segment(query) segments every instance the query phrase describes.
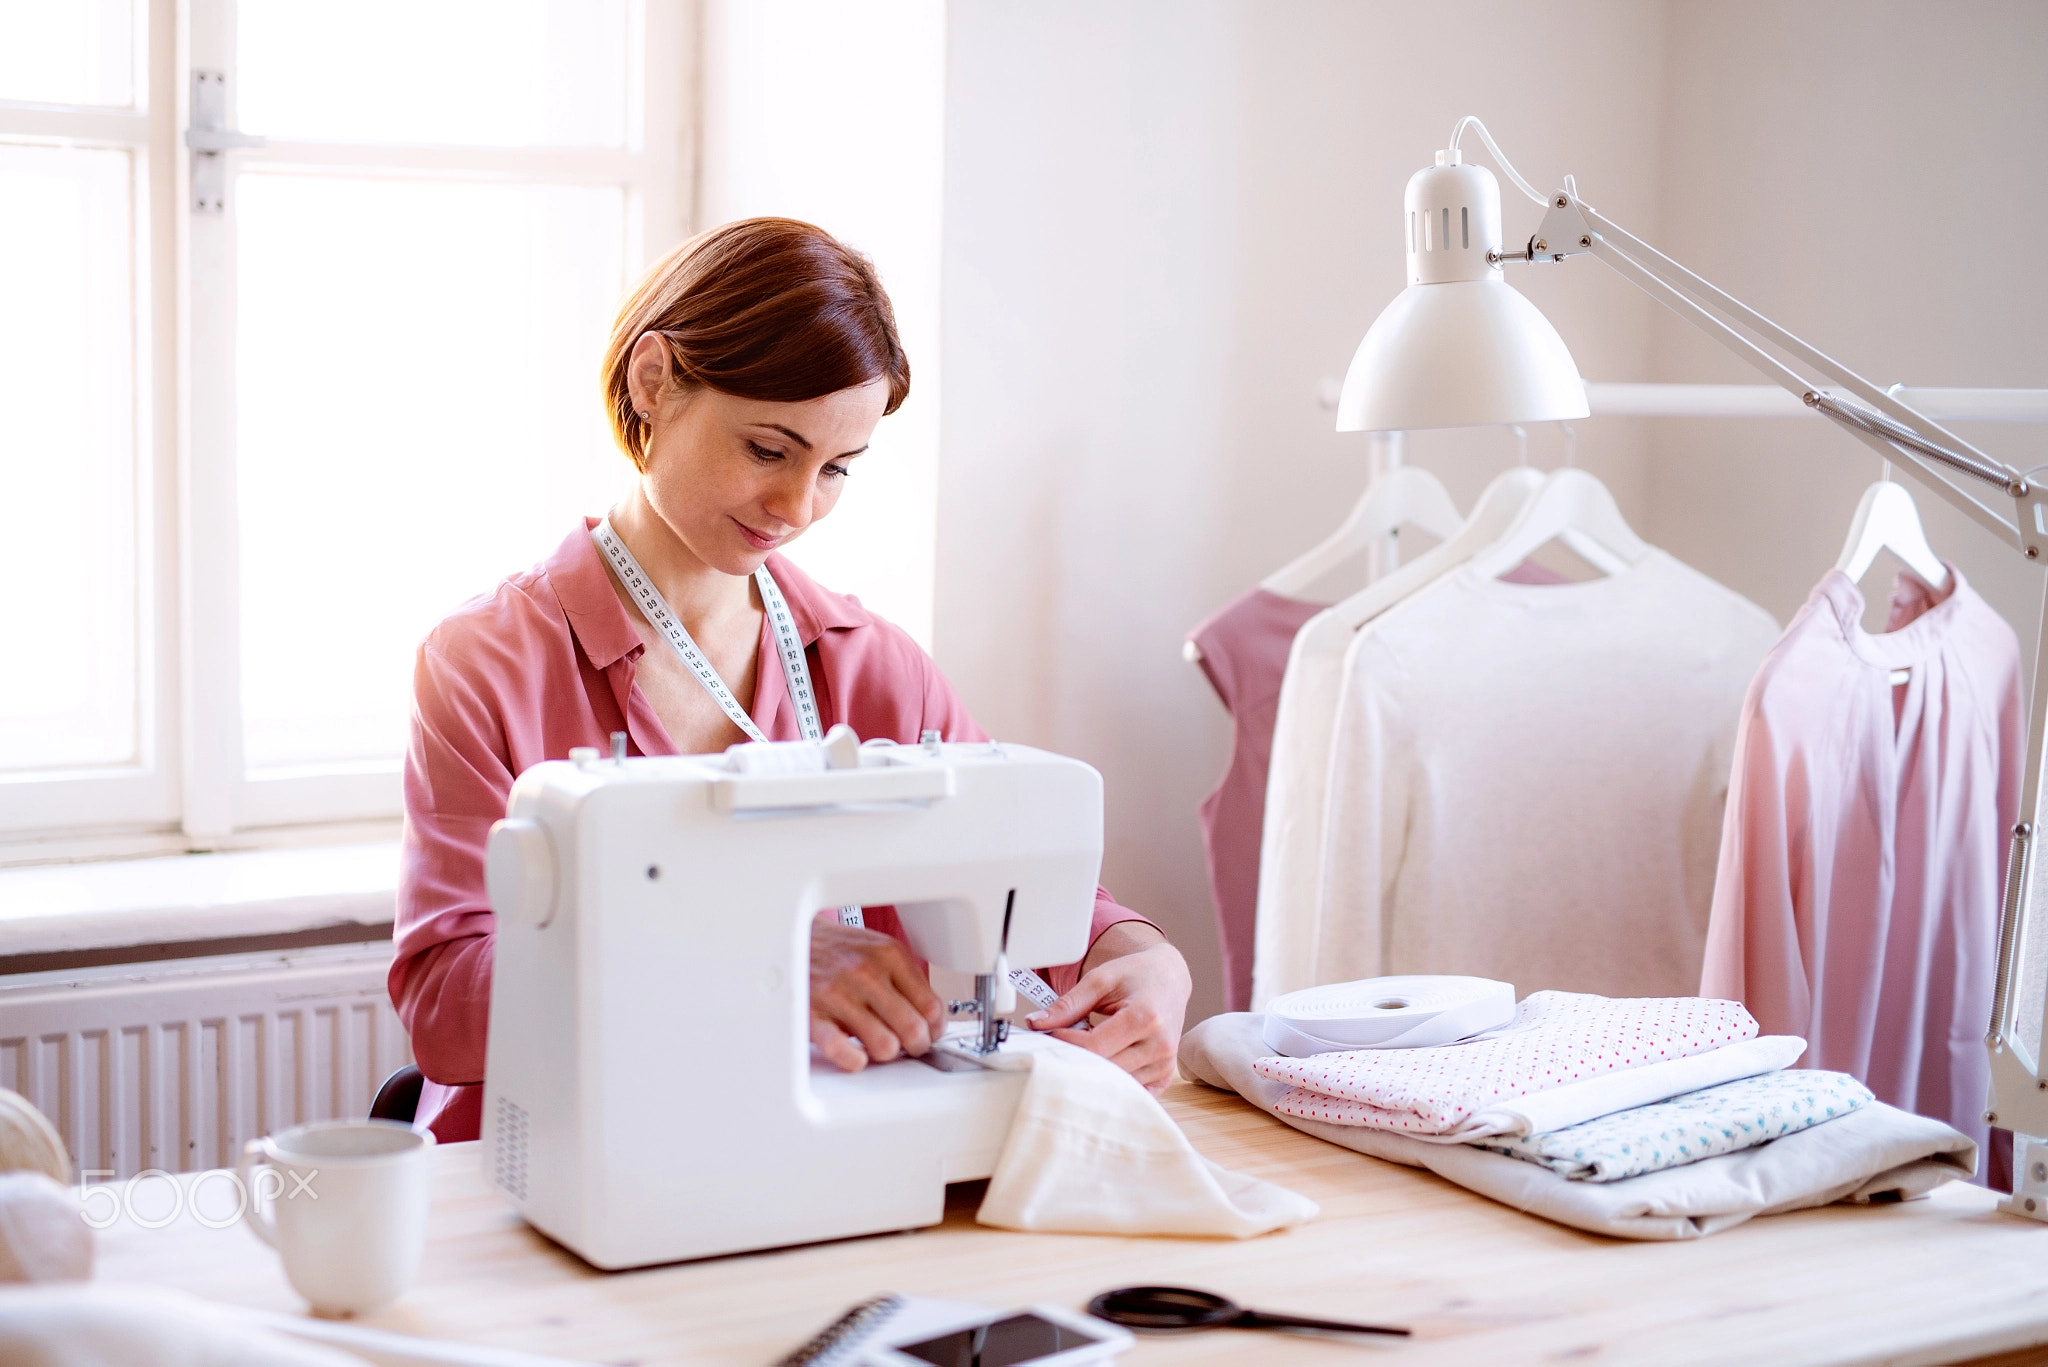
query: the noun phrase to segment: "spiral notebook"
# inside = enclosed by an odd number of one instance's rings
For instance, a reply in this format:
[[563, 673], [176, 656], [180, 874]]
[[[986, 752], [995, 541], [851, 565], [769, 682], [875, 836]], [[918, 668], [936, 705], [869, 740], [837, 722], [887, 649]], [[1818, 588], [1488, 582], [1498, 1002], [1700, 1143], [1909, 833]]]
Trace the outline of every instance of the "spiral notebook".
[[988, 1312], [990, 1308], [976, 1303], [888, 1292], [855, 1305], [778, 1363], [776, 1367], [855, 1367], [870, 1349], [890, 1343], [908, 1343], [945, 1327]]

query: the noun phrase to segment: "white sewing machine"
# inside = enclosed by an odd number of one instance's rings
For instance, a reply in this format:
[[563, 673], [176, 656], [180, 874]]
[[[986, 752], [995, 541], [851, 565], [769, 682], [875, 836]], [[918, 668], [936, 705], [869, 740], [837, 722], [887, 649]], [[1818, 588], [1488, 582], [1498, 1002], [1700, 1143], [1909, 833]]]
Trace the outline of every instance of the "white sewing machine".
[[[497, 919], [483, 1133], [488, 1171], [531, 1223], [596, 1266], [612, 1269], [929, 1225], [942, 1219], [945, 1184], [989, 1176], [1022, 1087], [1023, 1074], [961, 1062], [994, 1045], [1006, 921], [1009, 964], [1070, 963], [1085, 954], [1101, 851], [1101, 779], [1087, 764], [1025, 747], [995, 743], [862, 746], [838, 727], [824, 742], [737, 746], [725, 755], [621, 759], [586, 751], [521, 774], [488, 846], [489, 891]], [[946, 1051], [953, 1070], [909, 1058], [844, 1075], [809, 1044], [808, 973], [811, 920], [821, 908], [895, 903], [914, 949], [933, 964], [976, 975], [983, 1018]]]

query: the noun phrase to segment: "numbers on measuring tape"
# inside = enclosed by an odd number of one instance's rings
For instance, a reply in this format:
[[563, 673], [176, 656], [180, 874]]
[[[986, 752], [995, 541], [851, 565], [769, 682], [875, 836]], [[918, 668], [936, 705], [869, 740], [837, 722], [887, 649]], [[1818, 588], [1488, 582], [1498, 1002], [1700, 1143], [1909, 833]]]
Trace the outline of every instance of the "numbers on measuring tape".
[[1009, 974], [1010, 981], [1020, 993], [1041, 1009], [1051, 1007], [1058, 999], [1058, 994], [1034, 971], [1027, 969], [1012, 969]]
[[[765, 735], [723, 681], [606, 517], [591, 532], [594, 541], [643, 615], [738, 728], [752, 741], [766, 741]], [[802, 737], [812, 743], [823, 739], [823, 729], [810, 682], [805, 653], [788, 604], [764, 562], [753, 575], [768, 618]], [[837, 909], [841, 925], [864, 928], [864, 918], [860, 906], [843, 906]]]

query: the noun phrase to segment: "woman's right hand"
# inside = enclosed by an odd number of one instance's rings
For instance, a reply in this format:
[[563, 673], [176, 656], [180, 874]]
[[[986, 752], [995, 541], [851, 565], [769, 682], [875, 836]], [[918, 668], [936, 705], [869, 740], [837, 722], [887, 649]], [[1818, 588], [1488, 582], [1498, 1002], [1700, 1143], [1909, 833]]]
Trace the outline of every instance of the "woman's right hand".
[[814, 921], [811, 928], [810, 1012], [812, 1041], [829, 1060], [846, 1072], [858, 1071], [871, 1062], [887, 1062], [903, 1055], [917, 1056], [925, 1053], [944, 1030], [945, 1010], [917, 961], [902, 943], [876, 931], [843, 925], [827, 914]]

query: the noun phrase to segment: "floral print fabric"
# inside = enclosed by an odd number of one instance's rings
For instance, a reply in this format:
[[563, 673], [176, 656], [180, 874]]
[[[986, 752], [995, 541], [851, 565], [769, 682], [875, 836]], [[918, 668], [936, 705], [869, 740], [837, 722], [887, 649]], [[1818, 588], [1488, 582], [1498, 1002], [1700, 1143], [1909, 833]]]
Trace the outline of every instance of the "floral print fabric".
[[1716, 1086], [1543, 1134], [1487, 1140], [1475, 1146], [1542, 1165], [1574, 1181], [1612, 1182], [1750, 1148], [1858, 1110], [1875, 1099], [1868, 1089], [1847, 1074], [1809, 1070], [1781, 1070]]

